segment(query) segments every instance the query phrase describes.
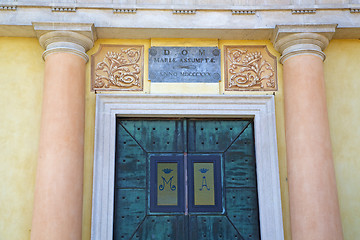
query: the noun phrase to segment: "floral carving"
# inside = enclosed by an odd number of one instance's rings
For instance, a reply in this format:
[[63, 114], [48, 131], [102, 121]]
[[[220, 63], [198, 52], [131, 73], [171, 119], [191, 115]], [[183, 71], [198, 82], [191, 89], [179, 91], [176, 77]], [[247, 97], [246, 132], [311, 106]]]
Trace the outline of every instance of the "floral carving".
[[262, 49], [255, 49], [259, 51], [250, 51], [244, 47], [241, 48], [237, 47], [227, 47], [225, 56], [227, 61], [226, 66], [226, 90], [276, 90], [276, 71], [273, 69], [276, 68], [276, 61], [273, 60], [275, 59], [272, 55], [268, 55], [266, 59], [263, 55], [263, 52], [268, 53]]
[[126, 47], [116, 48], [113, 46], [104, 54], [101, 62], [96, 63], [96, 66], [93, 72], [93, 89], [114, 90], [142, 90], [142, 68], [143, 64], [142, 59], [142, 47]]

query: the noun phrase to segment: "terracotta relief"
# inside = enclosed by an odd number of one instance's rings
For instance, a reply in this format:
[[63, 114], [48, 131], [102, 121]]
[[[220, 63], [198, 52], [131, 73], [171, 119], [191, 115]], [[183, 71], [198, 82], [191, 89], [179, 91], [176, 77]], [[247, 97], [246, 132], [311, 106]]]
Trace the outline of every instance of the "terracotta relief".
[[225, 55], [224, 53], [225, 65], [225, 91], [277, 91], [277, 76], [276, 72], [277, 66], [277, 61], [275, 56], [274, 56], [268, 51], [266, 46], [224, 46]]
[[99, 51], [91, 56], [92, 65], [91, 74], [92, 83], [91, 81], [92, 90], [97, 90], [101, 91], [106, 90], [116, 90], [125, 91], [123, 90], [139, 91], [143, 91], [144, 67], [144, 46], [117, 45], [100, 45]]

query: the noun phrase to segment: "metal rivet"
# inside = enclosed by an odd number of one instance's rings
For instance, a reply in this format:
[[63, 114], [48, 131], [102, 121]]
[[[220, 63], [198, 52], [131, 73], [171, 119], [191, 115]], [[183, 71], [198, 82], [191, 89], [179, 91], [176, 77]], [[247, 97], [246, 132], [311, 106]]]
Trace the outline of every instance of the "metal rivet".
[[169, 223], [170, 221], [168, 218], [167, 222]]
[[139, 219], [139, 216], [136, 216], [137, 219]]
[[125, 158], [123, 161], [124, 162], [126, 162]]
[[232, 216], [235, 218], [236, 218], [236, 215]]
[[230, 130], [233, 130], [233, 128], [230, 128]]
[[221, 218], [220, 220], [219, 218], [219, 222], [222, 222]]
[[215, 143], [218, 144], [218, 142]]
[[126, 144], [126, 142], [123, 142], [123, 144]]
[[155, 222], [154, 218], [153, 220], [152, 218], [152, 222]]
[[155, 142], [152, 143], [155, 144]]
[[251, 218], [251, 215], [248, 215], [248, 218]]
[[235, 196], [233, 196], [233, 199], [235, 199]]
[[140, 130], [140, 128], [137, 128], [137, 130]]
[[166, 143], [169, 144], [169, 142]]
[[138, 196], [137, 199], [140, 199]]
[[218, 130], [218, 128], [215, 128], [215, 130]]
[[200, 143], [203, 144], [204, 144], [204, 142]]
[[235, 178], [232, 178], [232, 180], [235, 180]]
[[154, 127], [153, 130], [156, 130]]
[[166, 128], [166, 130], [169, 130], [169, 128]]
[[121, 179], [124, 181], [127, 179], [123, 178]]
[[125, 196], [123, 196], [122, 199], [125, 199]]
[[206, 237], [206, 234], [203, 234], [203, 237]]
[[200, 129], [203, 130], [203, 128]]
[[126, 216], [121, 216], [122, 219], [126, 218], [124, 217]]

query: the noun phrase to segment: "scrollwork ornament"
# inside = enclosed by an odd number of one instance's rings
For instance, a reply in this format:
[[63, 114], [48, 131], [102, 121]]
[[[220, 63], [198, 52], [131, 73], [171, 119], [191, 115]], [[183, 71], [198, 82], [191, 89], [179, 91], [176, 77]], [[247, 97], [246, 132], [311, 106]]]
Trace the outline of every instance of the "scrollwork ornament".
[[256, 49], [253, 51], [248, 51], [250, 50], [245, 48], [227, 47], [225, 56], [227, 61], [226, 78], [226, 90], [276, 90], [277, 85], [276, 82], [276, 71], [274, 70], [274, 66], [276, 69], [276, 61], [271, 61], [275, 59], [272, 55], [268, 55], [266, 59], [263, 55], [263, 51]]
[[96, 89], [108, 89], [111, 90], [120, 89], [142, 90], [142, 69], [143, 63], [141, 62], [142, 52], [142, 48], [136, 47], [132, 47], [126, 48], [122, 47], [115, 50], [114, 48], [106, 52], [104, 56], [102, 61], [97, 63], [94, 70], [95, 74], [94, 73], [93, 88]]

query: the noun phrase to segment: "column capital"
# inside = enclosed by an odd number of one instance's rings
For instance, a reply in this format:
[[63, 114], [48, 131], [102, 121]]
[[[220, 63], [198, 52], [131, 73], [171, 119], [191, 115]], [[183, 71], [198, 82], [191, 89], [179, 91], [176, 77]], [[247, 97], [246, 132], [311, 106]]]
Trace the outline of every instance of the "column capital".
[[312, 25], [276, 25], [272, 39], [275, 49], [281, 53], [282, 55], [280, 59], [281, 63], [285, 62], [290, 57], [303, 54], [310, 54], [318, 56], [323, 60], [325, 60], [325, 55], [323, 51], [327, 46], [333, 35], [338, 24], [317, 24]]
[[96, 38], [95, 28], [93, 24], [81, 23], [50, 23], [36, 22], [32, 24], [41, 46], [46, 49], [42, 55], [44, 60], [50, 54], [60, 52], [68, 52], [82, 57], [86, 62], [90, 59], [86, 53], [93, 45]]

